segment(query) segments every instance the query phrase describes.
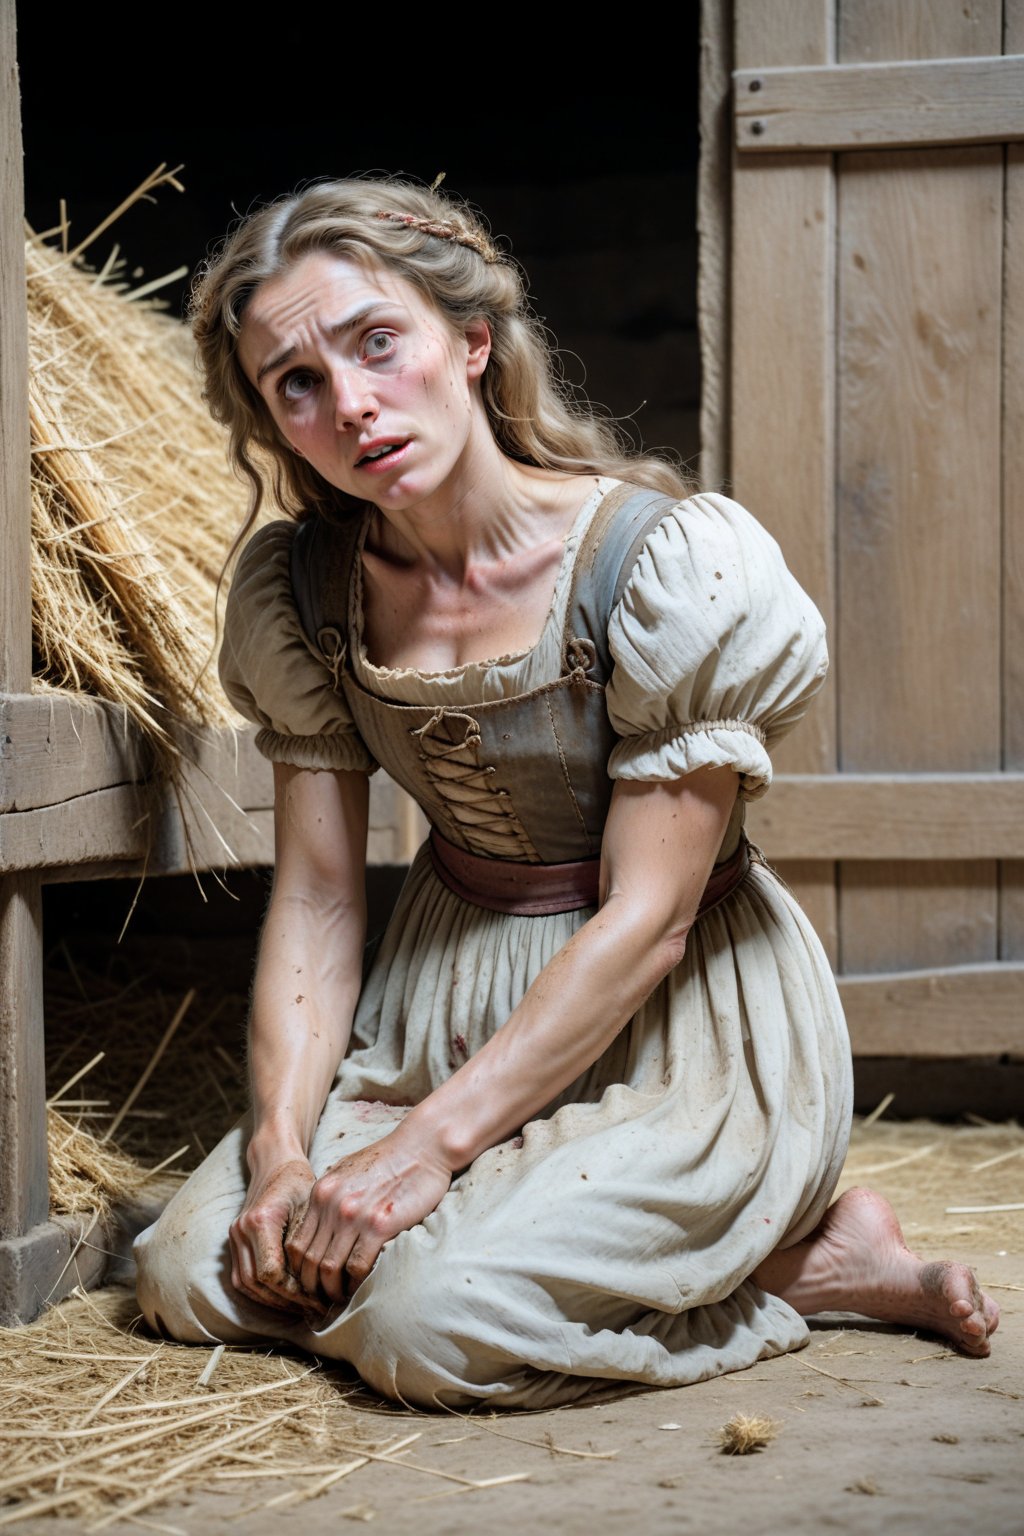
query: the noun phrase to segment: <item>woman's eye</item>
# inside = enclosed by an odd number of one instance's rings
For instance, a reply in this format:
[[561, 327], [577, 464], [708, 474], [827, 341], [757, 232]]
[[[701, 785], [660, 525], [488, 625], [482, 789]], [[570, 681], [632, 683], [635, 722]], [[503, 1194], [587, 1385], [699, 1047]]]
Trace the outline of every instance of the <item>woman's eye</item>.
[[382, 331], [370, 333], [365, 343], [365, 352], [368, 357], [380, 357], [388, 355], [393, 348], [394, 340], [390, 333]]
[[281, 387], [281, 392], [285, 399], [291, 401], [296, 401], [306, 396], [314, 386], [315, 380], [311, 373], [304, 371], [295, 371], [284, 378]]

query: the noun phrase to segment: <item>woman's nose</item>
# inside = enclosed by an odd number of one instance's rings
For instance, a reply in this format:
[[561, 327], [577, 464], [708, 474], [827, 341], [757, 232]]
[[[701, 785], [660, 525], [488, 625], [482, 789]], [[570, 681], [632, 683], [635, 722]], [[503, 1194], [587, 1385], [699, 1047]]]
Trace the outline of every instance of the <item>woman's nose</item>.
[[376, 417], [378, 407], [372, 387], [372, 380], [365, 371], [357, 367], [338, 367], [333, 373], [333, 392], [336, 423], [338, 427], [361, 424]]

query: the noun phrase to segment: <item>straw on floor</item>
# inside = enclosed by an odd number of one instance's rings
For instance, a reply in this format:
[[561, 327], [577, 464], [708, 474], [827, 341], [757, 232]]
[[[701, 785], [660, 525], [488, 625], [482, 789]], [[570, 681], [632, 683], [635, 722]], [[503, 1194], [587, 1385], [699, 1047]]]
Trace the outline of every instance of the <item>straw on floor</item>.
[[245, 1497], [230, 1510], [235, 1519], [256, 1508], [286, 1508], [334, 1487], [372, 1461], [386, 1460], [432, 1478], [474, 1486], [471, 1479], [456, 1479], [409, 1460], [405, 1454], [420, 1433], [388, 1434], [386, 1419], [360, 1417], [348, 1400], [358, 1387], [352, 1378], [291, 1355], [234, 1348], [193, 1349], [164, 1343], [136, 1332], [136, 1310], [131, 1292], [113, 1289], [88, 1296], [80, 1293], [25, 1330], [0, 1330], [0, 1528], [45, 1514], [73, 1517], [89, 1532], [126, 1522], [135, 1527], [139, 1516], [202, 1487], [244, 1488]]

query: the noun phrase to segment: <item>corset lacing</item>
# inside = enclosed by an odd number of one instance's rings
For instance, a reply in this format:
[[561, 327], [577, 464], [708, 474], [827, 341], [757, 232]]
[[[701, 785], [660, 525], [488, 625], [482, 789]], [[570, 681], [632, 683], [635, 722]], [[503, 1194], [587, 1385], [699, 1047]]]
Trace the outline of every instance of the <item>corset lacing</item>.
[[495, 767], [480, 762], [481, 735], [477, 721], [467, 713], [438, 709], [426, 724], [411, 733], [418, 741], [420, 755], [428, 779], [443, 802], [446, 816], [457, 837], [477, 854], [539, 862], [539, 856], [515, 812], [510, 793], [494, 783]]

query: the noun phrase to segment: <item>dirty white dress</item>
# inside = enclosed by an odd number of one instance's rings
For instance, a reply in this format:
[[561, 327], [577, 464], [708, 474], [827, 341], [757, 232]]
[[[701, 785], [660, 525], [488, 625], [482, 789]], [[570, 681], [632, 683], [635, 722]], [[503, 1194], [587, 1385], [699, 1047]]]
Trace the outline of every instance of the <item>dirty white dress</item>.
[[[804, 1320], [747, 1278], [773, 1249], [808, 1234], [827, 1208], [846, 1152], [851, 1108], [850, 1049], [835, 985], [821, 946], [795, 899], [756, 858], [741, 886], [694, 925], [684, 956], [594, 1066], [515, 1137], [480, 1155], [423, 1223], [393, 1239], [349, 1305], [316, 1330], [248, 1301], [231, 1289], [227, 1231], [245, 1196], [245, 1123], [225, 1138], [137, 1244], [140, 1302], [150, 1322], [176, 1338], [200, 1342], [280, 1339], [352, 1364], [373, 1388], [416, 1405], [549, 1407], [625, 1381], [676, 1387], [800, 1347], [808, 1338]], [[708, 493], [675, 504], [645, 540], [607, 629], [613, 665], [605, 700], [617, 741], [607, 766], [612, 779], [670, 780], [704, 766], [731, 765], [739, 776], [741, 802], [769, 787], [772, 743], [802, 715], [827, 668], [822, 622], [768, 534], [733, 500]], [[379, 1136], [499, 1029], [540, 970], [591, 914], [589, 909], [545, 916], [506, 915], [470, 904], [441, 883], [421, 849], [368, 975], [355, 1018], [353, 1046], [339, 1072], [310, 1153], [316, 1174]], [[307, 767], [372, 769], [373, 762], [330, 672], [306, 644], [290, 590], [289, 555], [295, 526], [281, 521], [256, 535], [243, 555], [229, 601], [221, 674], [232, 700], [261, 727], [256, 742], [270, 759]], [[562, 624], [580, 542], [613, 481], [599, 479], [569, 534], [548, 620], [537, 645], [524, 654], [435, 674], [375, 668], [362, 647], [358, 555], [353, 562], [347, 652], [355, 681], [375, 698], [461, 711], [531, 691], [559, 674]]]

